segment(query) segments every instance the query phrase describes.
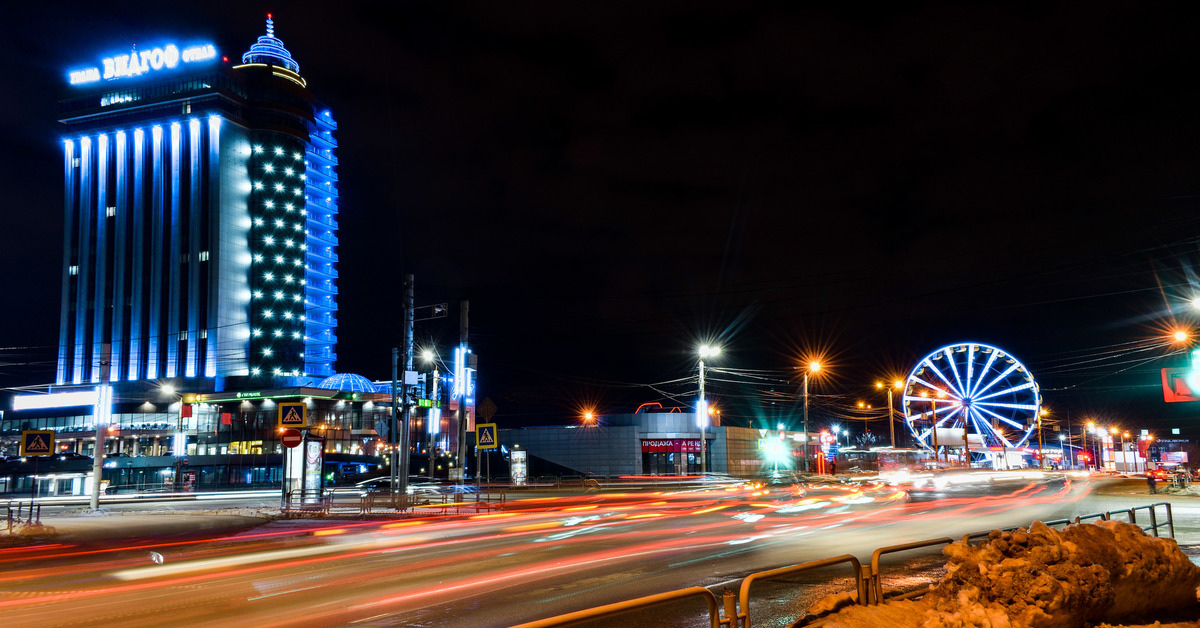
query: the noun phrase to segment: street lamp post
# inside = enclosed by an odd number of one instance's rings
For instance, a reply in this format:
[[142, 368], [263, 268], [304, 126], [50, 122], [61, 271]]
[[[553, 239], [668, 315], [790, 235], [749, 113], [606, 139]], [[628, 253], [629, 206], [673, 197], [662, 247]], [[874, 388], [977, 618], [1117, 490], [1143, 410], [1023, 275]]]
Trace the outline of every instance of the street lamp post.
[[1044, 470], [1043, 436], [1042, 431], [1042, 417], [1046, 415], [1049, 411], [1043, 409], [1038, 412], [1037, 417], [1038, 445], [1039, 470]]
[[704, 358], [720, 354], [720, 348], [708, 345], [702, 345], [699, 350], [700, 357], [699, 364], [699, 391], [697, 407], [697, 419], [700, 435], [700, 441], [701, 473], [707, 473], [707, 458], [706, 435], [709, 418], [704, 389], [705, 383], [705, 371]]
[[809, 462], [810, 446], [808, 401], [809, 375], [820, 370], [821, 366], [819, 362], [813, 361], [809, 365], [804, 374], [803, 385], [803, 416], [804, 438], [804, 466], [805, 474], [808, 475], [810, 471]]
[[896, 448], [896, 443], [894, 425], [893, 402], [893, 390], [901, 388], [901, 382], [896, 381], [890, 386], [886, 386], [881, 382], [876, 383], [876, 388], [886, 388], [888, 404], [888, 419], [891, 443], [892, 448]]
[[[1123, 472], [1128, 473], [1128, 452], [1126, 440], [1130, 436], [1129, 432], [1122, 432], [1122, 450]], [[1137, 470], [1135, 461], [1135, 473]]]

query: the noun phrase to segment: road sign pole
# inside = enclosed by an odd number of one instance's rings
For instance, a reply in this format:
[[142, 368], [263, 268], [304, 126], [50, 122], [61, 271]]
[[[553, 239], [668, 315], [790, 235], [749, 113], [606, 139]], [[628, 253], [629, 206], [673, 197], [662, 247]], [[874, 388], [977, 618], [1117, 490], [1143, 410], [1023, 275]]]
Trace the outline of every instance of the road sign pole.
[[93, 455], [93, 473], [90, 506], [91, 510], [97, 510], [99, 505], [99, 493], [101, 489], [101, 484], [105, 445], [104, 440], [107, 427], [106, 423], [111, 417], [112, 400], [110, 378], [110, 344], [105, 343], [101, 345], [100, 366], [100, 380], [98, 388], [98, 399], [93, 411], [96, 430], [95, 435], [95, 445]]

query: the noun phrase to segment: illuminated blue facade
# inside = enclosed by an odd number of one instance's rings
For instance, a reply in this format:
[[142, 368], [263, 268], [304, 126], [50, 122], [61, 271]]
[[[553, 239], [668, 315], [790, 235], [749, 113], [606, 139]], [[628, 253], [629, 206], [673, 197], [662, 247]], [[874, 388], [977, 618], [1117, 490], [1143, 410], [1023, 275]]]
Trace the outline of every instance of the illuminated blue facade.
[[65, 236], [57, 384], [99, 382], [104, 344], [111, 345], [111, 382], [196, 377], [196, 388], [221, 389], [240, 386], [290, 385], [334, 374], [337, 318], [337, 126], [329, 111], [313, 99], [294, 59], [275, 35], [269, 18], [266, 31], [234, 67], [222, 62], [211, 45], [187, 43], [143, 47], [67, 73], [71, 85], [61, 103], [60, 121], [69, 128], [63, 139]]

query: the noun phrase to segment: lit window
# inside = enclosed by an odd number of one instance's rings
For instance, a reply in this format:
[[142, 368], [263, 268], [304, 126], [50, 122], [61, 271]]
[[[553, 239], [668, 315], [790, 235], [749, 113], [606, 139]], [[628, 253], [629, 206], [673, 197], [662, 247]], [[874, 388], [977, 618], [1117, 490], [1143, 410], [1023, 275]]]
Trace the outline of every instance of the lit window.
[[68, 271], [70, 276], [77, 276], [79, 272], [79, 267], [76, 265], [70, 265]]
[[109, 217], [115, 217], [116, 215], [116, 207], [114, 206], [110, 206], [106, 208], [106, 216]]
[[198, 255], [198, 261], [209, 261], [210, 257], [209, 251], [201, 251]]

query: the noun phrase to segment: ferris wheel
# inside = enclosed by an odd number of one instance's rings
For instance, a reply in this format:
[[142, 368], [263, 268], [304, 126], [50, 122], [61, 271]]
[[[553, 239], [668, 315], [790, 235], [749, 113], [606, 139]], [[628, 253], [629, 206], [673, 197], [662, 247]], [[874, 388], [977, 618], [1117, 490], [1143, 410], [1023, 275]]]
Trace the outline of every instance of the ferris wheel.
[[904, 416], [911, 432], [924, 448], [935, 449], [935, 441], [940, 437], [937, 447], [957, 447], [964, 444], [964, 436], [968, 437], [971, 447], [993, 447], [1018, 448], [1026, 443], [1035, 429], [1041, 401], [1038, 385], [1028, 370], [1016, 358], [996, 347], [978, 343], [960, 343], [939, 348], [919, 361], [907, 378], [903, 395]]

